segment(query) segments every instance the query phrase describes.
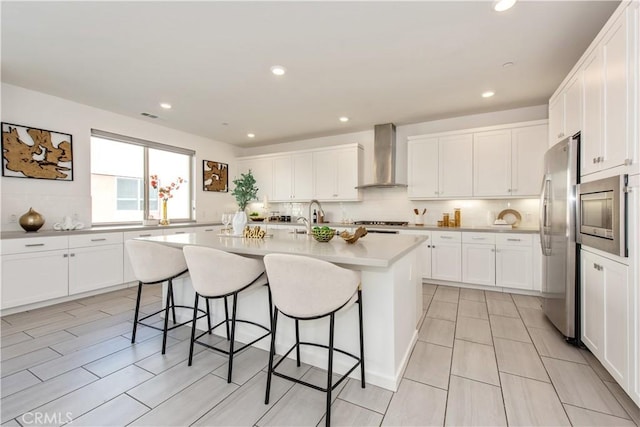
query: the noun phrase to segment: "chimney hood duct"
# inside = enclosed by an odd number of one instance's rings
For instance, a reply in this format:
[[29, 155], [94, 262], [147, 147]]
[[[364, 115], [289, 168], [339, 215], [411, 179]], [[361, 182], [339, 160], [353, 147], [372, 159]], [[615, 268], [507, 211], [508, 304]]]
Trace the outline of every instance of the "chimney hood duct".
[[359, 189], [374, 188], [398, 188], [407, 187], [407, 184], [396, 183], [396, 129], [393, 123], [374, 125], [374, 183], [355, 187]]

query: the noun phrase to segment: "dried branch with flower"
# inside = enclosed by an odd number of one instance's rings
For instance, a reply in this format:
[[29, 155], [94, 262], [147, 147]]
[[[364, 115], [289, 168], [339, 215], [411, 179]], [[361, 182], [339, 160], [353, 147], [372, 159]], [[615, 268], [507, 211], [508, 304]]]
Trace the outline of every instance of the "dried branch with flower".
[[175, 182], [171, 182], [168, 186], [160, 186], [159, 183], [158, 175], [150, 175], [151, 187], [158, 190], [158, 197], [163, 200], [166, 201], [171, 198], [173, 198], [172, 192], [178, 190], [181, 184], [187, 181], [180, 177], [179, 176]]

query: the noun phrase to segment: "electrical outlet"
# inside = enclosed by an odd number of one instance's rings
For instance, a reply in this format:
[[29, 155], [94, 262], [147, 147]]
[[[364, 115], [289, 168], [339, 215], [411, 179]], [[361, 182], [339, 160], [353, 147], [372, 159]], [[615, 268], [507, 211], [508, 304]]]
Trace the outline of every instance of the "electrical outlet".
[[17, 215], [13, 214], [12, 213], [9, 217], [9, 223], [17, 223]]

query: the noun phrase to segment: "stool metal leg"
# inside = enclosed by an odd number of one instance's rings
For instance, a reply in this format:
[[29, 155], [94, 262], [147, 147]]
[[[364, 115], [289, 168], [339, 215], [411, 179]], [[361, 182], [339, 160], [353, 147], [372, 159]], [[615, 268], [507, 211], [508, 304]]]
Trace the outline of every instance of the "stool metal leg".
[[361, 379], [361, 388], [365, 388], [365, 371], [364, 350], [363, 327], [363, 318], [362, 297], [362, 293], [361, 289], [358, 289], [358, 302], [359, 324], [359, 328], [360, 350], [360, 357]]
[[277, 326], [278, 309], [274, 308], [273, 316], [271, 322], [271, 341], [268, 367], [267, 378], [266, 392], [265, 399], [265, 404], [269, 403], [270, 394], [270, 390], [273, 368], [273, 361], [275, 353], [276, 328]]
[[229, 320], [228, 306], [227, 302], [227, 298], [225, 295], [224, 300], [225, 315], [226, 323], [226, 335], [228, 341], [230, 339]]
[[233, 294], [233, 299], [231, 327], [231, 332], [229, 350], [228, 375], [227, 382], [231, 383], [233, 363], [234, 342], [235, 336], [236, 319], [237, 307], [237, 302], [238, 296], [237, 292]]
[[169, 310], [171, 306], [171, 297], [173, 289], [172, 288], [172, 282], [170, 278], [168, 282], [168, 287], [165, 307], [165, 311], [163, 335], [162, 354], [165, 354], [166, 350], [167, 333], [169, 316]]
[[171, 306], [173, 323], [176, 324], [177, 324], [176, 318], [175, 303], [174, 295], [173, 291], [173, 287], [171, 287]]
[[326, 405], [326, 410], [325, 423], [326, 427], [330, 427], [331, 406], [332, 384], [332, 375], [333, 357], [334, 335], [334, 329], [335, 315], [332, 313], [330, 316], [329, 348], [328, 353], [328, 371]]
[[142, 288], [142, 282], [138, 281], [138, 288], [136, 304], [135, 312], [134, 317], [133, 327], [131, 343], [135, 343], [135, 340], [138, 322], [140, 304]]
[[300, 361], [300, 348], [299, 327], [299, 321], [297, 318], [295, 321], [296, 347], [296, 354], [297, 366], [299, 367], [301, 366]]
[[197, 292], [195, 294], [195, 300], [194, 305], [193, 316], [191, 336], [190, 349], [189, 353], [188, 366], [192, 365], [193, 354], [195, 339], [196, 324], [198, 309], [199, 296]]
[[210, 310], [210, 302], [208, 298], [205, 298], [206, 308], [207, 319], [208, 325], [208, 332], [211, 336], [212, 332], [212, 328]]

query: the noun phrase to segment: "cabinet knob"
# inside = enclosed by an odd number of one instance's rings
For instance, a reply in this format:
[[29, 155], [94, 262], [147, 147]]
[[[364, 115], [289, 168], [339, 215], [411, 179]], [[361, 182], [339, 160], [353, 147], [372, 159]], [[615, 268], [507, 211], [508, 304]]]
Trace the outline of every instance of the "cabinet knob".
[[592, 160], [594, 164], [597, 163], [597, 158], [593, 158]]
[[604, 160], [605, 160], [603, 156], [602, 156], [598, 158], [599, 160], [599, 162], [604, 162]]
[[495, 249], [491, 249], [491, 252], [496, 252], [496, 250]]
[[631, 159], [625, 159], [624, 164], [626, 166], [632, 165], [633, 164], [633, 160]]
[[76, 254], [72, 253], [68, 256], [73, 257], [75, 257], [75, 255]]
[[513, 190], [509, 188], [508, 190], [507, 188], [507, 192], [511, 193], [512, 191]]
[[68, 254], [63, 254], [63, 258], [67, 258], [68, 256]]
[[436, 246], [435, 245], [431, 245], [431, 248], [436, 248]]

